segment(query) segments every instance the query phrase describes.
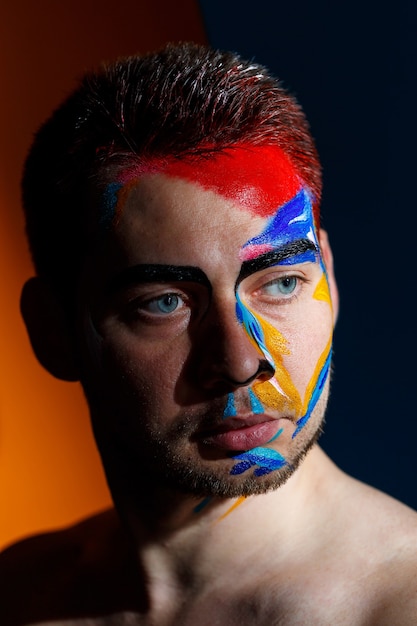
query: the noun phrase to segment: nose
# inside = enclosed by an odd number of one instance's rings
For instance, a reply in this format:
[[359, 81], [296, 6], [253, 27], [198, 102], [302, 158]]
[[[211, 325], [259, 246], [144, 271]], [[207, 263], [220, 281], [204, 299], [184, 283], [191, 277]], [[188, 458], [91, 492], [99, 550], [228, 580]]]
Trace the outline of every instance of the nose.
[[275, 373], [273, 365], [254, 340], [250, 338], [243, 323], [236, 315], [236, 302], [232, 301], [224, 305], [213, 306], [211, 311], [207, 313], [203, 326], [200, 330], [202, 334], [197, 341], [199, 346], [199, 363], [198, 367], [200, 383], [205, 389], [215, 389], [222, 393], [250, 385], [254, 381], [263, 382], [270, 379]]

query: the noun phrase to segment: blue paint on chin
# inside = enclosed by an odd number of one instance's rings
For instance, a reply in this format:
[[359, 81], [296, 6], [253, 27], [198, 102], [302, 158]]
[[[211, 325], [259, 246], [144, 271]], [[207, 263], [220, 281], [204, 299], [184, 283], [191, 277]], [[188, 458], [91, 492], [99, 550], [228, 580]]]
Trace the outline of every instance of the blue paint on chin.
[[287, 462], [281, 454], [274, 450], [268, 448], [258, 447], [242, 453], [232, 458], [239, 461], [231, 470], [231, 475], [238, 475], [243, 473], [254, 466], [258, 466], [254, 471], [254, 476], [261, 476], [270, 473], [287, 465]]
[[249, 469], [252, 465], [253, 464], [249, 461], [242, 461], [233, 467], [230, 473], [232, 475], [236, 475], [241, 474]]

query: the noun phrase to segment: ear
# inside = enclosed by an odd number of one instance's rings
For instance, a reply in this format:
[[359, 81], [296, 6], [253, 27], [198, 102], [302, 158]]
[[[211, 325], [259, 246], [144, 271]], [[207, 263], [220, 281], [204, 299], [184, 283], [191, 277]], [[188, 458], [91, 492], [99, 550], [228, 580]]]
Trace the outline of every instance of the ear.
[[320, 229], [319, 234], [319, 239], [321, 250], [327, 273], [331, 298], [333, 311], [334, 323], [335, 324], [338, 316], [339, 308], [339, 296], [334, 270], [333, 256], [326, 230]]
[[71, 336], [68, 320], [64, 310], [61, 304], [42, 279], [35, 277], [28, 280], [23, 287], [20, 303], [21, 314], [24, 320], [33, 350], [38, 360], [45, 369], [58, 379], [69, 381], [75, 381], [79, 379], [76, 363], [74, 340]]

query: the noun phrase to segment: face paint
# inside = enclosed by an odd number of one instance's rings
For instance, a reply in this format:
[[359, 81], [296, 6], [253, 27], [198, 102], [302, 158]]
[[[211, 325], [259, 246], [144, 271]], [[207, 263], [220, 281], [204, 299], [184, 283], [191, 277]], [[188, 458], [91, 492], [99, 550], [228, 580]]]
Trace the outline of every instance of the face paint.
[[[106, 187], [102, 200], [100, 224], [109, 226], [120, 214], [131, 188], [136, 185], [143, 175], [161, 173], [170, 177], [180, 178], [199, 185], [205, 189], [209, 189], [230, 200], [256, 215], [266, 217], [275, 213], [277, 207], [281, 207], [297, 194], [302, 189], [302, 182], [291, 162], [279, 146], [256, 146], [244, 144], [237, 144], [232, 147], [218, 152], [207, 148], [207, 156], [185, 156], [181, 158], [168, 157], [164, 158], [153, 158], [124, 169], [116, 181], [112, 182]], [[318, 212], [315, 217], [318, 224]]]
[[258, 477], [284, 467], [287, 463], [284, 457], [278, 452], [272, 449], [262, 447], [258, 447], [251, 450], [235, 456], [233, 458], [239, 462], [233, 467], [230, 473], [233, 475], [241, 474], [245, 472], [249, 469], [255, 466], [254, 475]]
[[[319, 248], [315, 233], [312, 217], [311, 204], [308, 196], [303, 189], [270, 219], [264, 231], [258, 236], [251, 239], [243, 246], [241, 256], [245, 260], [251, 259], [253, 272], [260, 269], [266, 254], [276, 251], [289, 250], [288, 254], [282, 254], [281, 259], [278, 255], [276, 265], [291, 265], [307, 262], [316, 262]], [[254, 392], [264, 405], [283, 412], [291, 407], [296, 415], [300, 415], [303, 407], [299, 394], [283, 364], [283, 356], [289, 354], [287, 343], [281, 333], [271, 324], [252, 311], [243, 304], [237, 290], [236, 294], [238, 319], [243, 325], [252, 342], [258, 347], [275, 370], [275, 375], [267, 383], [254, 383]], [[323, 275], [314, 296], [329, 301], [327, 285]], [[274, 257], [270, 258], [267, 266], [274, 266]], [[307, 245], [299, 245], [304, 241]]]
[[[266, 253], [276, 250], [288, 248], [288, 256], [280, 261], [280, 265], [288, 264], [288, 265], [306, 262], [312, 262], [316, 261], [314, 250], [318, 248], [318, 243], [316, 239], [312, 217], [312, 208], [310, 198], [303, 188], [296, 196], [279, 209], [269, 221], [268, 225], [260, 235], [249, 240], [243, 247], [241, 255], [242, 260], [254, 259]], [[300, 247], [299, 251], [291, 248], [294, 242], [313, 242], [313, 247], [304, 249]]]
[[101, 204], [99, 215], [99, 229], [102, 230], [109, 228], [113, 221], [115, 215], [119, 197], [119, 193], [123, 188], [123, 184], [119, 182], [113, 182], [107, 185], [103, 194]]
[[164, 174], [184, 179], [198, 184], [205, 189], [209, 189], [241, 206], [242, 208], [262, 217], [266, 217], [273, 214], [278, 206], [282, 206], [296, 194], [302, 187], [302, 183], [289, 159], [278, 146], [261, 146], [238, 145], [218, 153], [211, 154], [209, 158], [171, 160], [164, 170]]
[[[265, 382], [254, 383], [250, 392], [256, 395], [261, 406], [274, 409], [281, 414], [291, 410], [297, 418], [296, 425], [292, 438], [296, 437], [309, 420], [321, 394], [330, 369], [331, 355], [331, 337], [320, 357], [305, 392], [303, 402], [284, 365], [284, 356], [289, 354], [287, 342], [278, 329], [260, 316], [243, 303], [237, 287], [236, 294], [236, 308], [238, 321], [243, 325], [251, 342], [256, 345], [268, 362], [275, 370], [274, 376]], [[319, 247], [314, 228], [311, 202], [305, 190], [301, 190], [296, 196], [279, 209], [269, 221], [262, 233], [246, 242], [241, 251], [241, 257], [244, 262], [241, 273], [241, 279], [261, 269], [275, 265], [292, 265], [309, 262], [314, 263], [319, 262], [323, 272], [312, 297], [327, 303], [331, 306], [328, 285], [322, 260], [318, 255]], [[261, 476], [283, 467], [287, 464], [286, 458], [273, 449], [261, 446], [232, 457], [236, 462], [231, 471], [231, 475], [242, 474], [255, 466], [254, 475]], [[273, 439], [276, 440], [282, 432], [282, 428]]]
[[[218, 518], [214, 522], [215, 525], [223, 520], [238, 507], [243, 504], [246, 500], [248, 496], [241, 496], [235, 500], [231, 506]], [[209, 497], [201, 501], [193, 510], [194, 514], [201, 513], [213, 500], [213, 498]]]
[[[283, 355], [289, 353], [285, 340], [279, 332], [270, 324], [259, 317], [246, 306], [242, 302], [237, 291], [236, 296], [237, 303], [236, 307], [238, 320], [244, 327], [253, 345], [258, 348], [275, 372], [274, 376], [268, 381], [264, 383], [254, 384], [255, 393], [259, 403], [257, 412], [260, 413], [260, 407], [263, 407], [262, 402], [266, 406], [282, 411], [287, 408], [288, 401], [290, 398], [298, 400], [299, 405], [299, 394], [292, 383], [288, 373], [283, 366]], [[269, 343], [272, 349], [272, 354], [267, 347], [265, 336], [269, 337]], [[255, 391], [261, 387], [261, 390]]]
[[[247, 407], [257, 414], [267, 413], [269, 408], [279, 414], [294, 417], [294, 437], [302, 430], [309, 420], [328, 376], [331, 340], [322, 352], [313, 371], [313, 363], [307, 372], [313, 372], [309, 381], [302, 377], [302, 391], [297, 389], [287, 368], [290, 357], [291, 335], [287, 338], [279, 328], [279, 324], [271, 323], [254, 307], [250, 307], [245, 301], [244, 290], [239, 288], [253, 275], [274, 266], [293, 266], [311, 262], [323, 268], [315, 231], [311, 197], [285, 154], [277, 147], [257, 147], [241, 146], [216, 154], [210, 153], [207, 158], [168, 159], [152, 162], [125, 170], [118, 180], [108, 186], [104, 198], [107, 218], [115, 223], [122, 215], [128, 196], [144, 174], [164, 174], [165, 177], [183, 179], [232, 201], [243, 211], [264, 219], [264, 229], [241, 245], [243, 238], [239, 239], [241, 270], [236, 282], [236, 314], [249, 339], [275, 373], [268, 381], [256, 382], [247, 388], [248, 400]], [[258, 477], [276, 471], [288, 464], [286, 458], [274, 448], [282, 439], [283, 430], [279, 429], [275, 436], [263, 446], [244, 451], [233, 457], [235, 462], [231, 474], [238, 475], [250, 470]], [[239, 398], [230, 392], [225, 403], [223, 419], [238, 415]], [[314, 293], [313, 299], [330, 302], [324, 273]], [[248, 236], [257, 230], [250, 229]]]

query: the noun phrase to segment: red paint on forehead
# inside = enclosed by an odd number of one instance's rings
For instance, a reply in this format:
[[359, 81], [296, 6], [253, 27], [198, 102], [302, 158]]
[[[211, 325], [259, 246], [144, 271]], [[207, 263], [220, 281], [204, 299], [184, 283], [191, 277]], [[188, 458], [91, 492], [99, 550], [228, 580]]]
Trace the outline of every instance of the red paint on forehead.
[[207, 190], [211, 190], [237, 203], [254, 213], [263, 217], [273, 215], [278, 208], [295, 196], [302, 186], [302, 182], [290, 160], [278, 146], [260, 146], [238, 145], [218, 153], [213, 153], [206, 157], [188, 157], [181, 159], [153, 160], [129, 173], [125, 172], [119, 181], [125, 183], [143, 174], [160, 173], [169, 176], [181, 178], [200, 185]]
[[233, 148], [209, 158], [197, 162], [181, 161], [170, 162], [165, 174], [180, 177], [199, 184], [204, 188], [212, 190], [250, 210], [258, 215], [265, 216], [275, 213], [278, 208], [293, 197], [301, 189], [301, 182], [289, 160], [280, 148], [274, 146], [248, 147]]

